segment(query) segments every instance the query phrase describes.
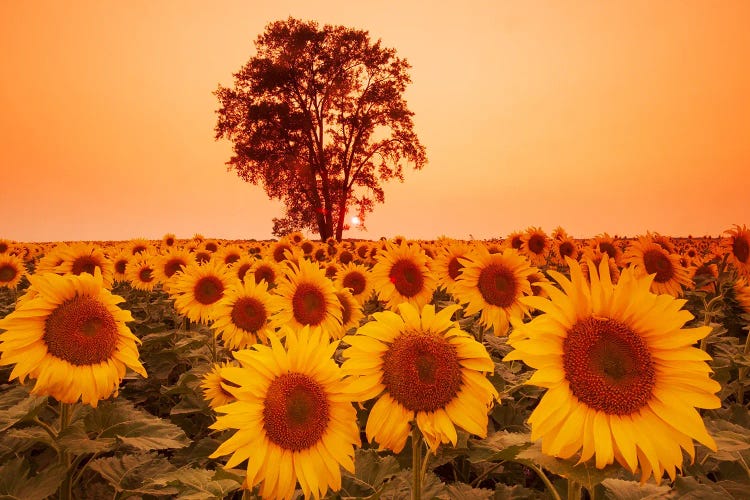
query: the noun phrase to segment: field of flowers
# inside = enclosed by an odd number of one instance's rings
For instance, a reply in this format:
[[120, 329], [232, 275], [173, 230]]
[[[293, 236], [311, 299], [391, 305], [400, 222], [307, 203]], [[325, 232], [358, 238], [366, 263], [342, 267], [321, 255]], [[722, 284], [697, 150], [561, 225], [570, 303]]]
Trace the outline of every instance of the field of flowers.
[[650, 232], [630, 239], [604, 234], [587, 240], [575, 239], [559, 227], [550, 234], [534, 227], [489, 241], [383, 239], [317, 242], [297, 232], [277, 241], [225, 241], [197, 236], [185, 241], [167, 233], [161, 241], [24, 243], [0, 239], [0, 497], [26, 500], [48, 498], [370, 498], [531, 499], [750, 498], [750, 337], [750, 229], [735, 225], [718, 238], [674, 238]]

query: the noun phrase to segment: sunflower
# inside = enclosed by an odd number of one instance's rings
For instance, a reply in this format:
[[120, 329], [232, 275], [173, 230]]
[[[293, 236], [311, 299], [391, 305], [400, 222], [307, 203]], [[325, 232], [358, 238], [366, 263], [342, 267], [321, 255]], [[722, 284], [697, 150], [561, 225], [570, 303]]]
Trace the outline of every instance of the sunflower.
[[61, 276], [51, 273], [29, 276], [33, 298], [19, 302], [16, 310], [0, 321], [0, 329], [7, 330], [0, 335], [0, 366], [15, 364], [10, 376], [10, 380], [18, 378], [22, 383], [27, 376], [36, 380], [32, 394], [49, 395], [64, 403], [75, 403], [80, 398], [82, 402], [95, 407], [100, 399], [108, 398], [118, 387], [128, 367], [146, 378], [146, 372], [140, 362], [136, 343], [140, 342], [131, 332], [125, 323], [133, 320], [130, 312], [116, 306], [125, 300], [105, 289], [100, 271], [96, 270], [94, 275], [86, 274]]
[[256, 283], [259, 283], [264, 280], [271, 286], [275, 286], [283, 276], [284, 272], [280, 266], [271, 260], [266, 259], [258, 260], [255, 258], [251, 273]]
[[162, 243], [165, 247], [170, 248], [175, 246], [176, 242], [176, 236], [172, 233], [167, 233], [163, 236], [162, 241]]
[[[243, 255], [239, 259], [228, 266], [230, 272], [233, 276], [237, 278], [242, 282], [244, 282], [246, 277], [258, 260], [254, 257], [249, 255]], [[250, 277], [252, 274], [250, 272]]]
[[612, 283], [617, 283], [620, 276], [620, 270], [614, 258], [592, 246], [586, 246], [579, 258], [579, 264], [580, 264], [585, 278], [590, 281], [589, 264], [590, 261], [593, 265], [593, 269], [597, 269], [603, 260], [607, 262], [609, 267], [609, 272]]
[[319, 326], [327, 333], [333, 337], [337, 336], [341, 328], [342, 315], [341, 306], [335, 294], [335, 289], [331, 281], [325, 277], [322, 269], [315, 263], [303, 260], [295, 264], [290, 264], [286, 271], [286, 279], [280, 280], [275, 291], [280, 297], [279, 307], [274, 316], [273, 321], [274, 325], [288, 325], [295, 329], [299, 329], [306, 325], [314, 327]]
[[750, 230], [744, 225], [741, 227], [736, 224], [734, 228], [724, 232], [730, 237], [723, 240], [722, 247], [725, 253], [729, 255], [728, 260], [737, 270], [740, 275], [750, 279]]
[[126, 269], [126, 277], [133, 288], [145, 291], [152, 291], [159, 282], [156, 277], [156, 265], [154, 264], [155, 256], [150, 253], [146, 252], [134, 256]]
[[207, 252], [209, 252], [212, 254], [216, 253], [219, 249], [220, 247], [219, 242], [216, 241], [211, 239], [206, 240], [201, 243], [201, 248]]
[[407, 302], [419, 308], [431, 301], [436, 285], [436, 280], [427, 267], [427, 258], [423, 250], [419, 247], [403, 241], [398, 245], [392, 242], [387, 242], [384, 249], [378, 255], [376, 262], [371, 271], [373, 285], [377, 292], [379, 299], [386, 302], [386, 306], [393, 311], [401, 302]]
[[115, 253], [110, 259], [112, 264], [113, 276], [113, 281], [120, 282], [129, 281], [126, 274], [128, 266], [133, 257], [130, 253], [124, 250]]
[[567, 235], [564, 235], [558, 238], [554, 238], [550, 252], [552, 260], [556, 265], [561, 266], [565, 265], [565, 258], [568, 257], [574, 260], [578, 260], [579, 258], [580, 250], [577, 242], [571, 237]]
[[362, 265], [356, 264], [347, 264], [340, 269], [336, 276], [334, 283], [337, 288], [350, 290], [352, 295], [360, 304], [364, 304], [372, 295], [373, 290], [371, 274], [368, 268]]
[[351, 346], [344, 351], [343, 371], [357, 378], [354, 385], [360, 390], [363, 398], [379, 397], [368, 415], [365, 431], [369, 441], [376, 441], [382, 449], [389, 449], [397, 453], [402, 450], [410, 432], [410, 422], [416, 422], [430, 448], [435, 451], [441, 443], [451, 443], [455, 446], [457, 439], [456, 426], [481, 437], [486, 437], [489, 407], [498, 394], [483, 372], [494, 372], [494, 364], [483, 346], [450, 319], [460, 306], [451, 305], [436, 313], [434, 305], [429, 304], [419, 310], [407, 302], [398, 306], [399, 314], [389, 311], [373, 313], [374, 320], [360, 327], [355, 334], [344, 337], [343, 341]]
[[626, 254], [625, 259], [635, 270], [637, 275], [641, 276], [651, 274], [655, 275], [651, 287], [652, 291], [657, 294], [666, 293], [678, 297], [682, 295], [683, 287], [692, 287], [693, 283], [689, 276], [688, 270], [680, 264], [680, 258], [678, 254], [668, 253], [664, 248], [647, 237], [641, 237], [636, 241], [632, 242]]
[[230, 244], [221, 248], [217, 253], [217, 259], [224, 263], [225, 265], [230, 266], [243, 257], [246, 253], [239, 245], [235, 244]]
[[548, 271], [563, 290], [550, 285], [547, 289], [551, 298], [527, 297], [522, 301], [544, 312], [526, 324], [517, 326], [507, 341], [514, 349], [504, 360], [521, 360], [538, 370], [527, 383], [548, 389], [529, 418], [532, 440], [542, 439], [542, 452], [567, 459], [582, 450], [579, 462], [585, 462], [595, 455], [596, 468], [602, 468], [615, 460], [634, 473], [640, 465], [643, 483], [653, 474], [659, 483], [665, 470], [673, 481], [683, 459], [680, 447], [694, 459], [693, 438], [716, 451], [716, 444], [708, 434], [696, 408], [719, 408], [722, 402], [714, 395], [721, 386], [707, 375], [712, 371], [705, 361], [711, 357], [692, 345], [708, 335], [711, 327], [681, 328], [694, 316], [681, 308], [685, 302], [668, 295], [656, 295], [649, 290], [653, 276], [638, 276], [634, 269], [624, 269], [618, 284], [612, 284], [606, 260], [597, 269], [590, 262], [591, 280], [586, 281], [579, 264], [569, 260], [571, 280], [554, 271]]
[[12, 250], [14, 247], [14, 242], [6, 239], [0, 238], [0, 255], [9, 254]]
[[59, 274], [69, 274], [78, 275], [82, 273], [94, 274], [95, 268], [101, 271], [105, 287], [112, 288], [114, 270], [112, 263], [105, 255], [101, 248], [92, 244], [82, 243], [78, 243], [61, 250], [60, 255], [63, 260], [57, 267], [55, 271]]
[[56, 273], [58, 272], [57, 268], [64, 262], [64, 255], [69, 246], [64, 243], [59, 243], [49, 249], [36, 265], [34, 271], [36, 274], [40, 274], [49, 272]]
[[278, 241], [274, 242], [267, 248], [265, 257], [278, 264], [286, 260], [297, 260], [292, 257], [298, 258], [302, 256], [302, 252], [296, 245], [284, 238], [283, 238]]
[[143, 238], [136, 238], [129, 241], [127, 247], [130, 255], [135, 256], [144, 253], [153, 253], [153, 248], [150, 241]]
[[211, 408], [216, 408], [230, 403], [236, 401], [236, 397], [223, 387], [228, 386], [233, 388], [237, 388], [237, 386], [223, 378], [221, 374], [222, 370], [228, 367], [235, 366], [230, 362], [223, 363], [214, 363], [212, 368], [204, 374], [200, 386], [203, 390], [204, 399], [206, 400]]
[[441, 248], [435, 258], [431, 263], [431, 269], [437, 280], [437, 285], [446, 290], [449, 294], [454, 295], [454, 289], [460, 273], [464, 266], [459, 259], [467, 257], [473, 249], [470, 245], [459, 241], [452, 241]]
[[192, 321], [206, 323], [211, 318], [217, 303], [224, 295], [230, 283], [230, 275], [226, 267], [218, 261], [211, 261], [202, 266], [196, 263], [191, 263], [178, 273], [169, 288], [169, 292], [175, 302], [175, 308]]
[[293, 498], [298, 481], [305, 497], [321, 498], [330, 489], [336, 491], [341, 488], [340, 466], [354, 473], [354, 448], [360, 444], [356, 412], [351, 403], [357, 399], [352, 397], [342, 369], [331, 359], [339, 343], [329, 343], [328, 335], [319, 328], [305, 327], [297, 332], [286, 327], [286, 350], [274, 335], [270, 336], [271, 346], [255, 345], [252, 350], [244, 350], [232, 353], [242, 366], [222, 369], [221, 376], [238, 387], [225, 386], [227, 390], [235, 395], [237, 401], [215, 409], [222, 414], [211, 427], [216, 430], [237, 429], [214, 453], [211, 458], [231, 454], [225, 467], [232, 468], [247, 460], [246, 488], [251, 488], [259, 484], [261, 498]]
[[4, 287], [12, 289], [16, 289], [22, 278], [28, 274], [22, 260], [16, 256], [8, 253], [2, 253], [0, 256], [0, 287]]
[[154, 265], [153, 271], [156, 278], [159, 282], [165, 285], [172, 281], [177, 275], [181, 271], [189, 264], [195, 262], [192, 255], [185, 250], [173, 247], [163, 254], [153, 258]]
[[536, 268], [530, 267], [527, 259], [514, 250], [507, 248], [501, 253], [490, 254], [484, 246], [479, 245], [468, 258], [460, 259], [464, 266], [454, 288], [454, 294], [459, 302], [466, 305], [465, 310], [469, 316], [481, 311], [480, 324], [488, 328], [492, 325], [495, 335], [500, 336], [505, 335], [509, 329], [509, 317], [523, 317], [527, 308], [518, 300], [524, 295], [531, 295], [532, 292], [528, 276], [536, 272]]
[[618, 267], [622, 267], [624, 265], [623, 260], [623, 251], [616, 243], [615, 238], [606, 233], [598, 235], [587, 242], [589, 247], [596, 251], [607, 254], [608, 256], [614, 260]]
[[693, 265], [688, 267], [689, 275], [690, 277], [697, 286], [701, 284], [698, 289], [710, 292], [715, 292], [716, 281], [718, 278], [718, 266], [712, 260], [708, 260], [698, 257], [693, 261]]
[[531, 227], [527, 229], [522, 238], [522, 244], [519, 250], [520, 253], [528, 258], [532, 265], [541, 266], [545, 264], [551, 246], [551, 242], [544, 231], [538, 227]]
[[337, 338], [346, 333], [351, 329], [360, 326], [360, 321], [364, 316], [362, 309], [362, 305], [356, 299], [348, 288], [342, 289], [338, 288], [335, 293], [341, 306], [342, 314], [342, 325], [339, 331], [341, 335], [333, 335], [332, 337]]
[[223, 297], [217, 302], [212, 316], [213, 322], [212, 327], [218, 336], [222, 338], [225, 345], [232, 350], [242, 349], [258, 342], [266, 343], [268, 334], [274, 331], [269, 321], [273, 312], [279, 308], [278, 297], [269, 293], [267, 284], [264, 280], [257, 284], [251, 279], [244, 282], [236, 282], [230, 285]]
[[508, 235], [506, 239], [501, 244], [502, 249], [510, 248], [516, 250], [520, 251], [523, 241], [524, 233], [520, 231], [514, 231]]

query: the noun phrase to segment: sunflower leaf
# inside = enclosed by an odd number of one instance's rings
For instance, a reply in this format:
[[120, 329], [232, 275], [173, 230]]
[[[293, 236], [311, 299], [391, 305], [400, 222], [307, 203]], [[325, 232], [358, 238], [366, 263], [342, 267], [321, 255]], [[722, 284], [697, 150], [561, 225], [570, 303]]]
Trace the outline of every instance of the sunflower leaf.
[[364, 450], [358, 448], [355, 452], [355, 474], [353, 475], [347, 472], [342, 473], [342, 495], [348, 497], [367, 497], [375, 494], [381, 489], [384, 482], [390, 479], [400, 472], [399, 464], [394, 456], [387, 456], [381, 457], [378, 452], [372, 449]]
[[505, 431], [501, 431], [489, 435], [487, 438], [479, 440], [473, 439], [469, 440], [469, 452], [468, 457], [470, 462], [475, 463], [485, 461], [512, 460], [522, 451], [531, 445], [529, 433], [513, 433]]
[[469, 485], [465, 483], [458, 483], [445, 486], [446, 492], [446, 497], [451, 500], [485, 500], [493, 498], [494, 493], [492, 490], [480, 488], [473, 488]]
[[4, 431], [27, 418], [33, 418], [41, 409], [46, 404], [47, 396], [36, 396], [30, 395], [27, 387], [15, 385], [9, 389], [0, 392], [0, 432]]
[[641, 485], [638, 481], [629, 481], [612, 478], [608, 478], [601, 483], [605, 490], [605, 498], [609, 500], [642, 500], [662, 498], [670, 491], [670, 487], [665, 485], [645, 484]]
[[30, 466], [23, 458], [16, 458], [9, 461], [0, 466], [0, 497], [13, 499], [26, 500], [42, 499], [54, 494], [65, 477], [66, 469], [63, 465], [56, 464], [41, 471], [29, 478]]
[[[387, 482], [381, 493], [380, 497], [390, 499], [411, 498], [413, 485], [412, 481], [413, 475], [412, 471], [407, 469], [400, 472]], [[428, 472], [424, 477], [421, 486], [421, 498], [447, 498], [447, 493], [446, 486], [434, 473]]]
[[216, 471], [186, 467], [179, 469], [155, 478], [150, 481], [149, 485], [159, 487], [170, 486], [176, 489], [179, 497], [183, 499], [196, 500], [214, 498], [226, 498], [230, 493], [239, 489], [244, 478], [234, 476]]
[[174, 471], [175, 467], [165, 459], [152, 453], [140, 453], [96, 459], [89, 463], [88, 468], [98, 473], [118, 492], [131, 492], [143, 494], [170, 495], [177, 493], [177, 489], [152, 484], [151, 479]]

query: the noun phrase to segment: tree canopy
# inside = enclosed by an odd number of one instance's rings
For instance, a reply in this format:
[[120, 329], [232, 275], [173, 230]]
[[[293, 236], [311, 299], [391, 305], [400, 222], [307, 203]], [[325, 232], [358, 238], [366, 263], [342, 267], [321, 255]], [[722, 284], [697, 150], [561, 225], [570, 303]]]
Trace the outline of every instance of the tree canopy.
[[412, 116], [403, 95], [410, 80], [407, 60], [397, 57], [395, 49], [381, 47], [381, 41], [372, 42], [367, 31], [303, 21], [291, 18], [269, 24], [255, 42], [256, 54], [235, 74], [233, 88], [219, 86], [215, 93], [220, 102], [215, 138], [233, 141], [233, 155], [226, 165], [244, 180], [257, 185], [262, 184], [269, 197], [282, 200], [286, 207], [285, 217], [274, 219], [273, 233], [278, 236], [300, 229], [317, 230], [322, 240], [331, 237], [341, 240], [347, 213], [351, 208], [363, 221], [375, 204], [384, 202], [383, 182], [396, 178], [403, 182], [403, 166], [410, 163], [419, 170], [427, 162], [425, 150], [414, 131]]

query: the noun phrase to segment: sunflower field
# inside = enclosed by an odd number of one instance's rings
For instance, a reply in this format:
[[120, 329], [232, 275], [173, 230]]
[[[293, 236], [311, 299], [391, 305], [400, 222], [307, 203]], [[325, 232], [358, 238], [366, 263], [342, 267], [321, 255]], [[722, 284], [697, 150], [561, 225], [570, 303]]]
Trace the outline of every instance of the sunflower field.
[[275, 241], [229, 241], [196, 236], [186, 241], [168, 233], [159, 241], [24, 243], [0, 239], [0, 497], [9, 499], [204, 498], [538, 499], [750, 498], [750, 229], [736, 225], [717, 238], [675, 238], [649, 232], [631, 239], [605, 234], [578, 240], [559, 227], [550, 234], [535, 226], [492, 241], [381, 239], [314, 242], [297, 232]]

